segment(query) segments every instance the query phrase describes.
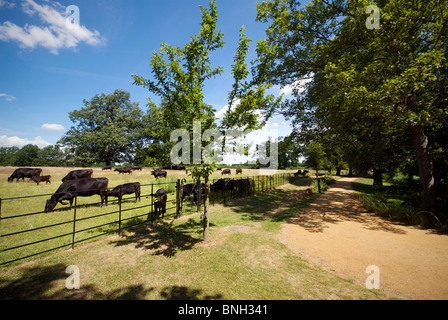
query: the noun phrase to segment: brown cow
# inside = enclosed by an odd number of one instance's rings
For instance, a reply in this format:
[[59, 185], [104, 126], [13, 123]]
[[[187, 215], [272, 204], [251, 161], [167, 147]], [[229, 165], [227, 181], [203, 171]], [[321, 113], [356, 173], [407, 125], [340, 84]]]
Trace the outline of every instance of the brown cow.
[[45, 176], [35, 176], [31, 179], [34, 181], [39, 185], [40, 182], [45, 181], [47, 185], [49, 182], [51, 185], [50, 177], [51, 179], [51, 175], [47, 175]]

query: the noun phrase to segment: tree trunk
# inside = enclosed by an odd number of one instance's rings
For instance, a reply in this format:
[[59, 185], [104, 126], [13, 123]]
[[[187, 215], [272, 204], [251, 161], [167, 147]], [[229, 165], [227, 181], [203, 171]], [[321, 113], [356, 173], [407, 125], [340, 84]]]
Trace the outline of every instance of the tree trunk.
[[383, 185], [382, 174], [382, 170], [380, 169], [375, 169], [374, 167], [373, 172], [373, 186], [380, 187], [384, 186]]
[[209, 195], [209, 188], [208, 175], [205, 179], [205, 197], [204, 206], [203, 235], [203, 241], [208, 241], [209, 239], [209, 222], [208, 215]]
[[423, 126], [419, 125], [415, 125], [410, 127], [411, 134], [414, 147], [416, 154], [420, 180], [420, 182], [422, 189], [422, 200], [421, 209], [427, 211], [433, 212], [434, 206], [435, 192], [433, 170], [433, 164], [429, 150], [428, 143], [428, 139], [424, 132]]
[[336, 176], [340, 176], [341, 174], [341, 168], [340, 167], [336, 167]]

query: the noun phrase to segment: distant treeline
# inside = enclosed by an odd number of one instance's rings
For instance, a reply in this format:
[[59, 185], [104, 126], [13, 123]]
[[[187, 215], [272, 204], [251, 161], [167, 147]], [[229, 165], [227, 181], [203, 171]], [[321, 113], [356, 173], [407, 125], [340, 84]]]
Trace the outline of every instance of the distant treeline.
[[57, 144], [48, 146], [40, 149], [37, 145], [28, 144], [21, 148], [17, 147], [0, 147], [0, 166], [37, 166], [60, 167], [102, 167], [106, 163], [87, 162], [83, 161], [76, 157], [66, 149]]
[[15, 147], [0, 147], [0, 165], [3, 166], [66, 166], [71, 165], [66, 159], [66, 155], [59, 145], [51, 145], [40, 149], [37, 145], [28, 144], [21, 148]]
[[[37, 166], [60, 167], [82, 167], [86, 166], [95, 167], [100, 167], [104, 166], [104, 162], [100, 163], [84, 163], [80, 161], [69, 152], [57, 144], [41, 148], [35, 145], [29, 144], [21, 148], [15, 147], [0, 147], [0, 166]], [[218, 167], [229, 168], [258, 169], [263, 166], [258, 163], [258, 161], [254, 164], [235, 164], [231, 165], [227, 164], [218, 164]], [[279, 169], [294, 169], [303, 168], [303, 164], [296, 162], [293, 164], [290, 160], [289, 163], [279, 162]], [[145, 163], [135, 163], [133, 164], [146, 166], [150, 167], [155, 166], [159, 166], [162, 164], [156, 163], [149, 163], [146, 161], [142, 161]]]

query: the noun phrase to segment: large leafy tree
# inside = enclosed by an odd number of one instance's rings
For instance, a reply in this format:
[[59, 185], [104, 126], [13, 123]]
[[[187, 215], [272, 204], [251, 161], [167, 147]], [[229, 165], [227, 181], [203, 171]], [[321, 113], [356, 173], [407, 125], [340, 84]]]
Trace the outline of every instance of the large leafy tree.
[[[347, 139], [374, 146], [371, 150], [362, 150], [372, 157], [378, 155], [389, 160], [392, 154], [384, 148], [379, 149], [374, 147], [390, 145], [388, 150], [401, 149], [400, 143], [406, 140], [405, 134], [412, 143], [421, 184], [423, 210], [433, 210], [435, 197], [433, 162], [430, 151], [431, 147], [427, 132], [431, 128], [447, 121], [446, 105], [440, 105], [440, 81], [446, 62], [448, 8], [446, 0], [415, 1], [397, 0], [391, 1], [385, 0], [377, 1], [379, 28], [368, 28], [371, 11], [366, 13], [366, 8], [373, 3], [363, 0], [358, 1], [336, 0], [313, 0], [304, 8], [295, 0], [273, 0], [259, 3], [257, 20], [271, 24], [266, 30], [267, 38], [258, 42], [258, 57], [255, 68], [258, 81], [282, 85], [295, 84], [298, 80], [313, 77], [309, 87], [314, 86], [319, 95], [311, 96], [308, 91], [304, 98], [296, 92], [296, 97], [285, 103], [282, 111], [295, 119], [295, 123], [305, 123], [314, 130], [316, 126], [329, 130]], [[343, 130], [351, 127], [354, 119], [363, 121], [355, 122], [355, 130]], [[372, 128], [384, 134], [373, 135]]]
[[130, 95], [127, 91], [117, 89], [112, 94], [103, 94], [96, 95], [90, 100], [83, 100], [84, 107], [69, 113], [70, 120], [75, 124], [61, 139], [59, 143], [68, 147], [71, 155], [73, 164], [80, 165], [90, 165], [94, 163], [106, 163], [107, 166], [115, 162], [121, 162], [125, 161], [132, 162], [135, 151], [135, 147], [138, 141], [141, 137], [142, 123], [142, 112], [137, 103], [130, 100]]

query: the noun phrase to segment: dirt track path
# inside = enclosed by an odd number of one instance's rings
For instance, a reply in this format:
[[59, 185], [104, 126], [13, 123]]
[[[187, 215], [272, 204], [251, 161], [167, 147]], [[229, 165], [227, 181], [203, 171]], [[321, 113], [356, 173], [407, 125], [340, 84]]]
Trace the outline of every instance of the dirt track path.
[[352, 187], [353, 178], [341, 178], [324, 194], [315, 201], [302, 213], [284, 225], [280, 236], [282, 241], [286, 244], [297, 254], [313, 262], [346, 278], [352, 279], [365, 285], [367, 277], [366, 268], [371, 265], [378, 266], [380, 273], [380, 288], [385, 291], [397, 297], [409, 299], [448, 299], [448, 236], [436, 234], [428, 230], [424, 230], [391, 222], [367, 212], [365, 208], [355, 199]]

